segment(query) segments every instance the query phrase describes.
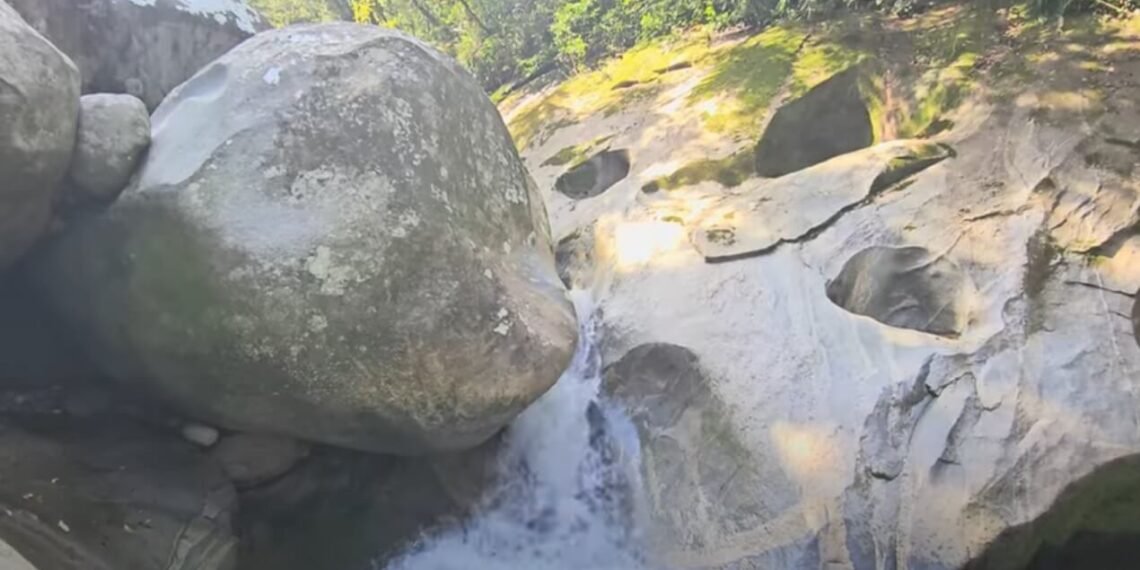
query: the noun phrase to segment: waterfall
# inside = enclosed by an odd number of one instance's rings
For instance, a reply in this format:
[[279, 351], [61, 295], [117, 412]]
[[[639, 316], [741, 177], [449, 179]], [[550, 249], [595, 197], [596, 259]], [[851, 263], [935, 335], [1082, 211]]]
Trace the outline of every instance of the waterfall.
[[574, 290], [571, 294], [580, 322], [580, 338], [576, 354], [555, 386], [517, 418], [507, 430], [505, 443], [497, 460], [500, 471], [499, 486], [489, 493], [482, 509], [463, 525], [427, 539], [388, 565], [388, 570], [648, 570], [641, 551], [638, 440], [634, 426], [620, 413], [601, 400], [601, 358], [598, 347], [599, 328], [588, 293]]

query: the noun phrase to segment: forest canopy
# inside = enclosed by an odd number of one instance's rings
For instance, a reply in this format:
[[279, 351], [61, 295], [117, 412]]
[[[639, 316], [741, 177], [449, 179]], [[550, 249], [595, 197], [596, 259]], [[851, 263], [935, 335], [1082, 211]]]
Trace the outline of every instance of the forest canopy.
[[[695, 26], [708, 26], [715, 29], [762, 26], [777, 19], [825, 17], [834, 10], [873, 9], [902, 14], [926, 8], [933, 0], [250, 0], [276, 27], [301, 22], [348, 20], [397, 28], [424, 39], [457, 58], [479, 79], [487, 91], [505, 91], [537, 74], [560, 67], [574, 71], [641, 42]], [[1068, 13], [1092, 8], [1123, 13], [1140, 7], [1140, 0], [1028, 0], [1029, 7], [1042, 17], [1059, 17]], [[983, 0], [998, 6], [1001, 0]]]

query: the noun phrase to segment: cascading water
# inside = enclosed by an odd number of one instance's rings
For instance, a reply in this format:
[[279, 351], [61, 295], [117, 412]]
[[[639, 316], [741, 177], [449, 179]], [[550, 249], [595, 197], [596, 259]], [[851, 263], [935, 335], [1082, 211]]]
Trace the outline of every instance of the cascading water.
[[571, 293], [581, 323], [580, 342], [570, 366], [553, 388], [511, 424], [498, 461], [500, 486], [491, 492], [479, 513], [460, 527], [427, 539], [387, 566], [389, 570], [647, 570], [638, 530], [640, 518], [638, 442], [635, 428], [620, 414], [600, 401], [601, 359], [597, 346], [598, 327], [589, 295], [577, 290]]

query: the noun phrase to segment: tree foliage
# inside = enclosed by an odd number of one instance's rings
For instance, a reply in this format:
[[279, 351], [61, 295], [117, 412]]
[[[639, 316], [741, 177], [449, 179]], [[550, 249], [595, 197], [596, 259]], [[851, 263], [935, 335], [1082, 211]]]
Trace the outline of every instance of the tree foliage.
[[[759, 26], [779, 18], [816, 16], [837, 9], [865, 8], [900, 13], [921, 9], [937, 0], [248, 0], [277, 26], [300, 22], [343, 19], [398, 28], [426, 40], [456, 57], [473, 72], [489, 91], [521, 82], [555, 66], [577, 69], [624, 50], [641, 41], [663, 36], [684, 28], [701, 25], [716, 28], [739, 26]], [[1042, 15], [1059, 16], [1072, 11], [1091, 8], [1122, 12], [1140, 8], [1140, 0], [1028, 0], [1029, 5]]]

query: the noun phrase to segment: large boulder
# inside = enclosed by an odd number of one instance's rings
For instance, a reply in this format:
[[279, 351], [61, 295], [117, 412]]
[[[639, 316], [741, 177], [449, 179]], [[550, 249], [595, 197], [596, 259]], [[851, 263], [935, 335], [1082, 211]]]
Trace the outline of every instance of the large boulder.
[[128, 93], [141, 98], [152, 111], [169, 92], [210, 62], [257, 32], [268, 27], [260, 15], [241, 0], [10, 0], [11, 5], [32, 25], [75, 61], [82, 75], [83, 93]]
[[143, 102], [134, 96], [119, 94], [94, 94], [83, 96], [80, 100], [80, 118], [74, 158], [69, 172], [70, 188], [75, 189], [73, 199], [81, 201], [112, 202], [126, 186], [150, 143], [150, 127], [149, 114]]
[[469, 447], [486, 440], [553, 384], [571, 356], [576, 338], [575, 318], [555, 269], [544, 207], [495, 108], [465, 71], [424, 44], [398, 33], [368, 26], [335, 24], [274, 31], [257, 36], [212, 64], [173, 93], [153, 116], [153, 144], [135, 182], [103, 216], [79, 222], [47, 249], [36, 269], [50, 300], [90, 344], [94, 356], [115, 378], [148, 388], [192, 416], [230, 429], [275, 434], [372, 451], [413, 453]]
[[[160, 567], [172, 570], [234, 570], [238, 544], [231, 531], [230, 520], [238, 495], [217, 466], [176, 437], [155, 434], [140, 425], [104, 417], [78, 422], [55, 416], [47, 421], [36, 421], [34, 429], [6, 422], [0, 425], [0, 468], [5, 480], [0, 489], [0, 541], [6, 542], [36, 568], [47, 570], [152, 570]], [[0, 563], [6, 559], [0, 547]]]
[[54, 193], [71, 159], [75, 139], [79, 102], [79, 74], [71, 61], [25, 22], [10, 6], [0, 0], [0, 126], [0, 172], [4, 173], [0, 187], [0, 268], [9, 264], [35, 242], [48, 227]]

